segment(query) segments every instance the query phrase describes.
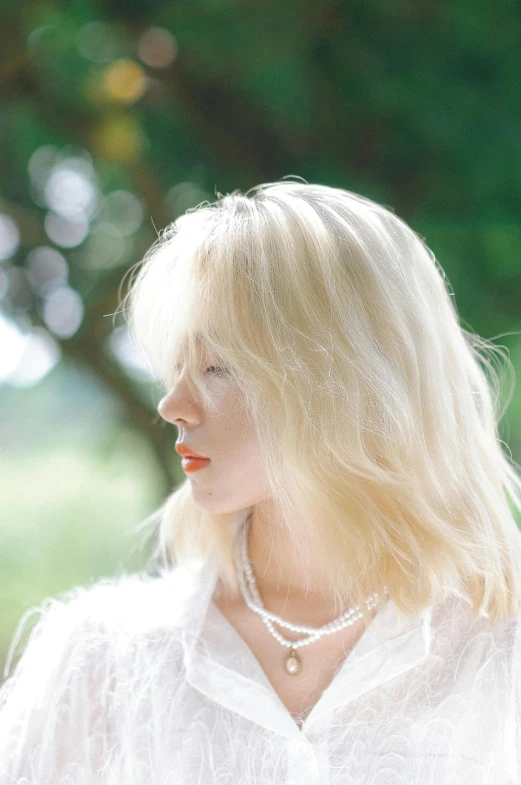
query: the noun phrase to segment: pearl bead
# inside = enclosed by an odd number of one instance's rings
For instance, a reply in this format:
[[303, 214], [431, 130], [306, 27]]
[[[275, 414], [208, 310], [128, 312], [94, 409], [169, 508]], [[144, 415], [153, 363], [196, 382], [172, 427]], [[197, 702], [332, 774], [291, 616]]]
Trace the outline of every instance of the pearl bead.
[[[308, 627], [303, 625], [295, 625], [268, 611], [264, 606], [256, 585], [255, 577], [248, 559], [247, 548], [247, 536], [250, 522], [246, 521], [243, 525], [241, 535], [238, 539], [238, 550], [237, 559], [239, 584], [243, 598], [250, 609], [260, 615], [272, 635], [282, 644], [289, 647], [294, 651], [299, 647], [308, 645], [319, 638], [350, 626], [363, 617], [363, 613], [360, 605], [348, 611], [337, 619], [319, 628]], [[306, 632], [308, 637], [297, 641], [288, 641], [274, 628], [273, 622], [294, 632]], [[287, 657], [284, 664], [287, 672], [291, 674], [298, 673], [301, 667], [301, 663], [296, 654]], [[365, 600], [365, 604], [368, 610], [372, 610], [378, 603], [379, 593], [374, 593]], [[387, 596], [387, 586], [383, 586], [383, 594]]]

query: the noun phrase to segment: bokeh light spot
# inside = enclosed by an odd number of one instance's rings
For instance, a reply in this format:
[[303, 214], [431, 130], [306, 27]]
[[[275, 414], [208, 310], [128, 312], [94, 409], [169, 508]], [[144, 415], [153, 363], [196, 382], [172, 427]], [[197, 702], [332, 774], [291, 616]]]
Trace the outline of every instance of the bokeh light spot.
[[129, 236], [135, 233], [142, 224], [144, 217], [144, 209], [141, 200], [131, 192], [123, 190], [116, 190], [106, 195], [100, 202], [98, 211], [96, 214], [96, 219], [101, 220], [107, 224], [113, 224], [118, 230], [118, 234], [125, 236]]
[[39, 382], [59, 361], [61, 354], [59, 346], [52, 336], [44, 328], [37, 326], [24, 331], [19, 328], [15, 322], [0, 315], [0, 342], [2, 349], [0, 356], [0, 383], [4, 383], [14, 387], [29, 387]]
[[17, 224], [13, 218], [9, 215], [0, 213], [0, 259], [7, 259], [14, 255], [20, 244], [20, 232]]
[[139, 99], [145, 91], [146, 87], [146, 76], [144, 71], [140, 64], [128, 58], [121, 58], [106, 67], [103, 77], [103, 84], [105, 95], [112, 100], [124, 103], [133, 103]]
[[169, 31], [164, 28], [158, 27], [151, 27], [142, 34], [138, 43], [138, 54], [141, 60], [149, 66], [155, 68], [166, 68], [175, 60], [178, 50], [177, 40]]
[[48, 327], [53, 333], [61, 338], [68, 338], [75, 334], [82, 322], [84, 309], [82, 299], [78, 292], [67, 286], [63, 286], [56, 289], [46, 298], [43, 309], [43, 317]]
[[124, 240], [116, 225], [101, 223], [93, 229], [88, 238], [85, 248], [85, 254], [83, 264], [84, 267], [90, 269], [99, 269], [111, 267], [119, 263], [124, 255], [126, 249]]
[[93, 21], [82, 26], [77, 36], [76, 41], [79, 52], [87, 59], [97, 63], [104, 63], [109, 62], [117, 56], [118, 50], [118, 45], [117, 40], [109, 24], [101, 21]]
[[73, 219], [88, 217], [93, 213], [98, 201], [98, 192], [90, 177], [92, 168], [87, 162], [73, 159], [65, 159], [54, 167], [47, 180], [44, 190], [45, 199], [48, 206], [55, 212]]
[[129, 115], [118, 114], [105, 119], [95, 130], [93, 134], [92, 145], [95, 152], [99, 156], [116, 163], [127, 164], [135, 162], [140, 157], [143, 138], [138, 119]]
[[61, 253], [56, 249], [46, 246], [38, 246], [28, 253], [26, 260], [26, 270], [28, 279], [32, 288], [35, 293], [43, 297], [49, 295], [52, 290], [66, 283], [69, 270], [67, 261]]
[[89, 227], [89, 223], [85, 218], [81, 219], [72, 220], [56, 213], [50, 210], [46, 215], [44, 221], [44, 227], [48, 236], [56, 245], [67, 248], [77, 247], [84, 241], [88, 233]]

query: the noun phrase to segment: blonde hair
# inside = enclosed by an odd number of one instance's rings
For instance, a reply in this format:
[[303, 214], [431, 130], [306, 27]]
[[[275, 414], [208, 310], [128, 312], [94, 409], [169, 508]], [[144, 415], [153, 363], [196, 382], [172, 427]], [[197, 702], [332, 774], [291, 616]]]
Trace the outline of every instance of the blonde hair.
[[[175, 382], [177, 364], [182, 357], [205, 403], [211, 404], [198, 363], [200, 345], [226, 365], [247, 402], [273, 499], [287, 525], [297, 550], [304, 531], [314, 547], [339, 608], [360, 603], [383, 584], [401, 611], [412, 616], [456, 591], [466, 596], [476, 615], [489, 616], [494, 622], [521, 611], [521, 538], [514, 514], [521, 510], [520, 466], [503, 453], [499, 432], [501, 383], [488, 356], [499, 347], [461, 327], [446, 277], [425, 241], [391, 210], [351, 191], [284, 179], [205, 201], [167, 226], [141, 262], [122, 304], [131, 337], [151, 370], [169, 390]], [[224, 590], [237, 593], [230, 514], [210, 514], [195, 507], [187, 478], [144, 523], [159, 525], [158, 550], [165, 565], [216, 554]]]

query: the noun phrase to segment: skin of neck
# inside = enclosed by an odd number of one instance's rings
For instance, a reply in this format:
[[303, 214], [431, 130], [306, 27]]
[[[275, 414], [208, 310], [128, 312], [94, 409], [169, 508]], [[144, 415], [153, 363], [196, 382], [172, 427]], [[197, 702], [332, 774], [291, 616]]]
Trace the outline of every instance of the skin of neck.
[[248, 545], [248, 556], [262, 601], [267, 609], [297, 623], [308, 624], [312, 626], [321, 626], [336, 618], [330, 595], [327, 591], [327, 583], [314, 555], [311, 543], [308, 548], [303, 540], [300, 548], [296, 548], [285, 527], [277, 523], [272, 505], [265, 500], [261, 503], [254, 505], [250, 514]]

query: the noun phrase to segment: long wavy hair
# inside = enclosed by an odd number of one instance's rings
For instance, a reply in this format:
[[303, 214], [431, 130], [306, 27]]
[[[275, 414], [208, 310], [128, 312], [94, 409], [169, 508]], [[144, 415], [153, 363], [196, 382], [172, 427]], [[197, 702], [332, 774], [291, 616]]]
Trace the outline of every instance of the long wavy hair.
[[[467, 598], [475, 613], [496, 621], [521, 611], [521, 539], [516, 516], [521, 510], [521, 473], [510, 455], [504, 453], [497, 428], [507, 404], [501, 409], [502, 380], [491, 362], [501, 348], [461, 326], [447, 277], [424, 240], [389, 208], [345, 189], [284, 179], [201, 203], [167, 226], [133, 271], [128, 292], [121, 304], [132, 340], [154, 376], [169, 390], [176, 381], [178, 365], [184, 362], [206, 405], [211, 405], [200, 363], [200, 346], [225, 365], [246, 400], [274, 502], [298, 552], [304, 531], [314, 548], [339, 609], [363, 602], [377, 587], [386, 586], [390, 597], [405, 614], [413, 616], [455, 591]], [[210, 514], [195, 507], [186, 478], [143, 523], [154, 527], [158, 553], [164, 567], [216, 554], [225, 591], [238, 592], [231, 514]]]

